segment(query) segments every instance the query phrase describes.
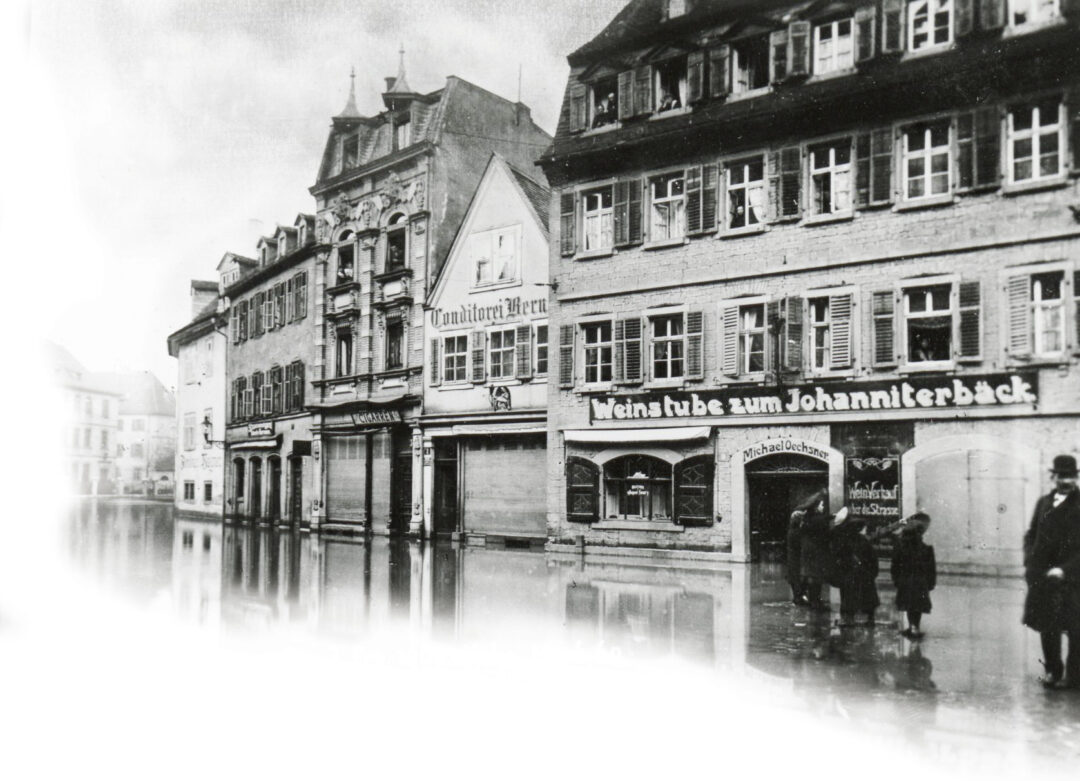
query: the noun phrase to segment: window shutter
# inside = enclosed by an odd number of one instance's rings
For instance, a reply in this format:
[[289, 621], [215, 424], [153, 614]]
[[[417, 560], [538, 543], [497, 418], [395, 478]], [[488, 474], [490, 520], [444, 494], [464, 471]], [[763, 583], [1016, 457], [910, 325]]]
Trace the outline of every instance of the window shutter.
[[855, 208], [864, 208], [870, 205], [871, 201], [872, 160], [871, 151], [871, 138], [869, 133], [862, 133], [856, 136], [855, 143], [856, 170], [855, 183]]
[[871, 179], [871, 202], [875, 204], [883, 204], [892, 202], [894, 193], [892, 172], [893, 164], [893, 138], [892, 129], [884, 128], [872, 131], [871, 136], [872, 172]]
[[585, 129], [587, 122], [587, 93], [586, 86], [578, 83], [573, 83], [570, 89], [570, 132], [579, 132]]
[[774, 378], [778, 377], [783, 367], [781, 355], [783, 335], [782, 330], [782, 315], [786, 309], [786, 302], [780, 298], [766, 302], [766, 370]]
[[807, 21], [795, 21], [790, 23], [788, 31], [788, 75], [793, 77], [800, 76], [808, 76], [810, 69], [810, 44], [811, 24]]
[[248, 315], [249, 311], [249, 302], [245, 300], [240, 304], [240, 321], [241, 341], [246, 341], [249, 336], [249, 319]]
[[295, 364], [288, 364], [284, 370], [285, 374], [284, 393], [284, 405], [286, 413], [295, 410], [294, 401], [294, 386]]
[[718, 211], [718, 175], [719, 167], [715, 165], [705, 165], [702, 172], [702, 231], [707, 232], [717, 229]]
[[233, 306], [230, 311], [230, 326], [232, 337], [232, 342], [234, 345], [239, 343], [240, 339], [240, 331], [238, 323], [238, 306]]
[[585, 459], [570, 456], [567, 460], [566, 474], [567, 486], [567, 521], [579, 523], [592, 523], [599, 519], [599, 487], [600, 483], [598, 467]]
[[770, 199], [774, 221], [799, 216], [801, 209], [801, 170], [802, 160], [800, 147], [789, 147], [769, 154], [770, 171], [769, 176]]
[[891, 53], [900, 52], [904, 49], [905, 31], [904, 21], [906, 0], [882, 0], [882, 28], [881, 51], [885, 53]]
[[[1006, 0], [981, 0], [979, 4], [979, 27], [983, 30], [995, 30], [1004, 27], [1006, 23]], [[1063, 6], [1068, 5], [1068, 0], [1063, 0]], [[973, 0], [968, 0], [969, 3]]]
[[1072, 279], [1073, 285], [1074, 306], [1073, 311], [1075, 326], [1074, 341], [1073, 350], [1074, 354], [1080, 354], [1080, 269], [1074, 270]]
[[687, 99], [688, 103], [698, 102], [705, 97], [705, 53], [702, 49], [688, 53], [687, 59]]
[[702, 232], [702, 168], [698, 166], [686, 169], [685, 174], [686, 222], [688, 234], [694, 234]]
[[441, 384], [441, 350], [440, 352], [441, 339], [437, 337], [430, 340], [429, 384], [432, 386], [437, 386]]
[[870, 60], [876, 55], [877, 43], [877, 23], [876, 4], [857, 8], [854, 15], [854, 25], [856, 36], [856, 62], [864, 62]]
[[852, 313], [853, 303], [851, 294], [841, 294], [829, 296], [830, 332], [830, 369], [845, 369], [851, 367], [853, 354], [852, 339]]
[[623, 338], [623, 376], [622, 381], [628, 384], [636, 384], [641, 382], [643, 378], [642, 356], [643, 348], [642, 320], [640, 316], [628, 317], [616, 322], [616, 328], [621, 326]]
[[884, 367], [893, 366], [897, 364], [895, 328], [895, 291], [891, 290], [876, 291], [872, 294], [873, 308], [873, 329], [874, 337], [872, 363], [876, 367]]
[[1001, 115], [997, 106], [978, 109], [975, 113], [975, 183], [979, 186], [996, 186], [1000, 183], [1001, 173]]
[[297, 311], [297, 319], [302, 319], [306, 317], [307, 311], [307, 272], [301, 272], [297, 278], [297, 291], [296, 289], [297, 301], [296, 307]]
[[691, 310], [686, 313], [686, 364], [685, 375], [688, 380], [700, 380], [704, 378], [704, 343], [703, 314], [702, 310]]
[[486, 332], [478, 330], [472, 332], [472, 347], [471, 352], [472, 360], [471, 381], [475, 384], [481, 384], [485, 382], [486, 376], [485, 358], [486, 346]]
[[294, 318], [294, 297], [294, 279], [290, 278], [286, 283], [286, 295], [285, 304], [286, 308], [285, 319], [286, 323], [291, 323]]
[[612, 352], [612, 378], [615, 383], [623, 383], [625, 376], [625, 367], [624, 320], [616, 320], [613, 324], [612, 339], [613, 343]]
[[630, 244], [640, 244], [643, 240], [643, 227], [644, 223], [643, 206], [643, 196], [645, 185], [643, 180], [631, 180], [629, 186], [628, 221], [628, 240]]
[[722, 311], [723, 325], [720, 361], [723, 373], [728, 376], [735, 377], [739, 376], [738, 357], [738, 321], [739, 311], [738, 306], [725, 306]]
[[1069, 93], [1066, 103], [1066, 114], [1068, 125], [1067, 131], [1069, 135], [1071, 151], [1071, 166], [1073, 171], [1080, 171], [1080, 92]]
[[709, 50], [709, 97], [718, 98], [726, 97], [730, 92], [730, 47], [726, 44]]
[[974, 112], [966, 112], [958, 115], [956, 121], [956, 143], [957, 147], [956, 166], [956, 173], [957, 189], [962, 191], [973, 188], [976, 182], [975, 131], [975, 117]]
[[248, 338], [253, 339], [258, 336], [256, 325], [256, 316], [257, 310], [255, 296], [245, 301], [245, 311], [247, 314], [247, 334]]
[[778, 83], [786, 79], [788, 72], [787, 58], [788, 54], [788, 33], [787, 29], [770, 32], [770, 79], [772, 83]]
[[634, 104], [635, 114], [651, 113], [653, 109], [652, 86], [652, 71], [651, 66], [645, 65], [636, 69], [635, 73]]
[[560, 325], [559, 381], [560, 388], [572, 388], [574, 383], [574, 335], [575, 327], [571, 324]]
[[532, 361], [532, 344], [531, 340], [532, 326], [527, 324], [516, 327], [515, 344], [515, 374], [517, 379], [524, 381], [530, 380], [533, 374]]
[[957, 357], [961, 360], [976, 361], [982, 359], [981, 337], [982, 329], [981, 306], [981, 283], [977, 281], [966, 281], [959, 284], [959, 323], [958, 350]]
[[572, 256], [576, 251], [576, 227], [577, 195], [573, 192], [563, 192], [560, 198], [561, 211], [560, 234], [561, 255], [566, 256]]
[[[956, 38], [963, 37], [972, 33], [975, 26], [975, 0], [953, 0], [954, 11], [954, 26]], [[991, 4], [992, 0], [982, 0], [983, 5]]]
[[618, 77], [617, 97], [618, 105], [618, 116], [619, 120], [624, 120], [629, 119], [634, 116], [634, 101], [633, 97], [634, 83], [634, 75], [633, 71], [622, 71]]
[[686, 460], [677, 465], [674, 470], [675, 490], [675, 521], [685, 527], [710, 526], [713, 522], [713, 496], [714, 462], [712, 456], [702, 456]]
[[1031, 353], [1030, 277], [1026, 275], [1016, 275], [1008, 278], [1006, 286], [1008, 313], [1008, 334], [1007, 349], [1010, 356], [1014, 358], [1028, 358]]
[[804, 299], [800, 296], [791, 296], [786, 299], [784, 322], [785, 341], [782, 347], [783, 354], [782, 359], [783, 368], [789, 372], [802, 372], [803, 366]]
[[245, 390], [245, 417], [249, 418], [253, 417], [255, 413], [254, 406], [254, 390], [249, 388], [250, 389]]
[[303, 362], [298, 361], [295, 365], [294, 374], [294, 382], [296, 389], [295, 408], [302, 409], [304, 405], [305, 389], [305, 368]]
[[637, 183], [625, 180], [616, 182], [613, 186], [613, 241], [616, 246], [626, 246], [629, 242], [629, 207], [630, 189]]

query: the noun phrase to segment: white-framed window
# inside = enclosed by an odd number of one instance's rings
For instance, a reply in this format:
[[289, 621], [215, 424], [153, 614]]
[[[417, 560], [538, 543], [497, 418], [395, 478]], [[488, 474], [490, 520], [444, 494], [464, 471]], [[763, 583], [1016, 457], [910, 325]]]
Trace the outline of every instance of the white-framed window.
[[468, 379], [468, 365], [469, 355], [468, 338], [466, 334], [443, 337], [443, 381], [447, 383], [464, 382]]
[[654, 82], [655, 108], [658, 113], [682, 108], [687, 105], [686, 95], [687, 83], [687, 57], [676, 57], [657, 64], [654, 68]]
[[203, 485], [203, 503], [210, 503], [213, 498], [213, 481], [206, 481]]
[[352, 331], [347, 329], [337, 332], [336, 337], [337, 342], [336, 347], [335, 376], [338, 378], [352, 376], [353, 340]]
[[488, 332], [488, 378], [493, 379], [509, 379], [515, 377], [515, 328], [508, 328]]
[[729, 230], [739, 230], [764, 224], [766, 217], [766, 204], [764, 162], [762, 155], [742, 160], [730, 162], [725, 165], [727, 201], [727, 226]]
[[685, 234], [685, 196], [684, 175], [682, 170], [654, 177], [649, 181], [650, 193], [650, 241], [655, 242], [682, 238]]
[[1050, 179], [1060, 176], [1064, 169], [1065, 128], [1064, 109], [1059, 97], [1055, 96], [1040, 101], [1011, 107], [1008, 114], [1007, 125], [1008, 174], [1010, 183], [1023, 183]]
[[581, 196], [584, 246], [584, 252], [590, 252], [606, 250], [613, 248], [613, 189], [610, 185], [583, 192]]
[[845, 138], [811, 146], [808, 150], [808, 162], [810, 169], [811, 207], [813, 215], [825, 215], [850, 213], [852, 209], [851, 184], [851, 139]]
[[618, 94], [618, 76], [614, 76], [607, 78], [601, 79], [589, 85], [589, 128], [597, 128], [614, 125], [618, 122], [619, 113]]
[[[192, 481], [185, 481], [183, 485], [183, 492], [184, 500], [190, 502], [195, 502], [195, 483]], [[183, 535], [183, 544], [185, 548], [191, 547], [191, 540], [194, 538], [192, 532], [186, 531]]]
[[816, 25], [814, 32], [814, 74], [822, 74], [847, 69], [854, 66], [854, 49], [853, 20], [849, 17]]
[[185, 413], [183, 421], [183, 446], [184, 450], [191, 450], [195, 449], [195, 431], [196, 417], [195, 413]]
[[904, 338], [906, 363], [913, 365], [942, 364], [953, 360], [954, 307], [951, 281], [931, 284], [905, 287], [903, 293]]
[[951, 167], [950, 121], [946, 119], [913, 125], [903, 129], [903, 191], [905, 199], [910, 201], [948, 194], [951, 188]]
[[548, 372], [548, 359], [549, 353], [548, 338], [548, 324], [534, 325], [534, 363], [536, 375], [546, 375]]
[[511, 282], [519, 280], [519, 267], [520, 225], [507, 227], [473, 234], [469, 239], [469, 259], [474, 272], [474, 286], [481, 286]]
[[1054, 271], [1038, 274], [1033, 274], [1030, 279], [1032, 338], [1033, 353], [1037, 356], [1057, 355], [1065, 351], [1065, 271]]
[[613, 377], [613, 356], [612, 325], [611, 321], [599, 321], [581, 324], [581, 329], [583, 348], [583, 356], [584, 376], [586, 384], [594, 384], [611, 382]]
[[1008, 0], [1009, 14], [1008, 19], [1009, 26], [1016, 28], [1032, 25], [1044, 24], [1058, 19], [1060, 15], [1060, 5], [1059, 0]]
[[684, 314], [680, 313], [655, 315], [649, 318], [652, 380], [680, 380], [685, 375], [685, 359], [686, 351]]
[[828, 295], [808, 299], [810, 358], [811, 369], [818, 372], [828, 370], [831, 365], [831, 319]]
[[665, 0], [668, 8], [668, 18], [674, 18], [685, 15], [688, 10], [688, 0]]
[[766, 360], [766, 315], [764, 302], [740, 306], [738, 323], [739, 327], [739, 374], [752, 374], [764, 372]]
[[768, 87], [770, 78], [769, 39], [767, 35], [752, 37], [732, 43], [730, 48], [731, 94], [742, 94]]
[[950, 44], [953, 39], [953, 0], [915, 0], [908, 3], [908, 47], [911, 52]]

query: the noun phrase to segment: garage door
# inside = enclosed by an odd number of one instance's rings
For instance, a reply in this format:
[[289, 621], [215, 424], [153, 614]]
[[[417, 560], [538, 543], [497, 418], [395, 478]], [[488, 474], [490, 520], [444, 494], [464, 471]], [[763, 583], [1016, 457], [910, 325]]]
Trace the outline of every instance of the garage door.
[[332, 520], [361, 522], [366, 518], [366, 436], [344, 436], [330, 438], [327, 442], [327, 506], [328, 518]]
[[464, 489], [463, 526], [466, 531], [541, 537], [546, 535], [546, 437], [542, 434], [530, 435], [482, 437], [466, 437], [464, 451]]

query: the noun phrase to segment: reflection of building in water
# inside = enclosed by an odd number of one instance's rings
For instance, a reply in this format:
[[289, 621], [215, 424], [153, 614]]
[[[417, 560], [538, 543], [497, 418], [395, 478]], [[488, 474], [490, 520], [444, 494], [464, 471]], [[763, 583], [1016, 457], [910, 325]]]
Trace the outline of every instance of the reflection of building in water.
[[222, 618], [230, 625], [267, 626], [278, 621], [293, 621], [304, 612], [297, 609], [300, 572], [300, 546], [303, 539], [299, 535], [278, 532], [274, 530], [227, 527], [223, 530], [222, 559]]
[[220, 618], [222, 571], [222, 553], [223, 531], [220, 523], [209, 521], [185, 520], [177, 518], [174, 522], [172, 569], [173, 601], [176, 612], [181, 618], [208, 625], [216, 625]]

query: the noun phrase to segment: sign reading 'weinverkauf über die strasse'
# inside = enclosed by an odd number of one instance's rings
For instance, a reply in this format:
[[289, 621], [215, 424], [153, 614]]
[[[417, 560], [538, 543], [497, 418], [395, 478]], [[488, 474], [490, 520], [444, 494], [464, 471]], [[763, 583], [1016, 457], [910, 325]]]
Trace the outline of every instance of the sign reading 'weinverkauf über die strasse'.
[[1038, 382], [1036, 373], [1012, 373], [958, 377], [915, 377], [902, 380], [835, 384], [805, 384], [796, 386], [744, 387], [692, 392], [654, 392], [624, 395], [601, 394], [590, 399], [590, 422], [623, 420], [740, 417], [762, 417], [832, 413], [945, 409], [999, 408], [1035, 404], [1038, 398]]

